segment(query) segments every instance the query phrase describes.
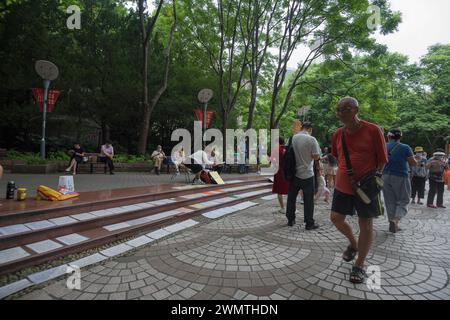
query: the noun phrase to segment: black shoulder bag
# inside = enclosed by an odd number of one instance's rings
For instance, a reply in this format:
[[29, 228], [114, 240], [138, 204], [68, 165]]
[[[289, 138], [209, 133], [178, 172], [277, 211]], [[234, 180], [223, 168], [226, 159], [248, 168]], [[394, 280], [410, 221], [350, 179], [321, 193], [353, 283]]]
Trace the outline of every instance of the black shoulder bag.
[[285, 179], [290, 182], [294, 180], [296, 173], [296, 162], [294, 150], [292, 142], [292, 137], [291, 137], [288, 143], [284, 156], [284, 160], [283, 164], [284, 174]]
[[344, 135], [344, 127], [341, 130], [341, 141], [344, 154], [346, 162], [347, 170], [347, 174], [350, 178], [352, 187], [354, 193], [360, 200], [366, 204], [370, 204], [379, 194], [383, 187], [382, 174], [375, 170], [369, 173], [357, 181], [354, 180], [354, 176], [349, 154]]

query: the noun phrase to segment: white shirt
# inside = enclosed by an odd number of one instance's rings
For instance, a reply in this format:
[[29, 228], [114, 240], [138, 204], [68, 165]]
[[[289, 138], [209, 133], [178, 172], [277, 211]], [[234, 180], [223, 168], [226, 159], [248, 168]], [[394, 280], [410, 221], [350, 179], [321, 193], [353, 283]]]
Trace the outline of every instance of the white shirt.
[[319, 155], [320, 157], [321, 151], [319, 145], [316, 139], [310, 135], [304, 130], [292, 137], [292, 147], [293, 145], [296, 161], [296, 177], [303, 179], [308, 179], [314, 176], [314, 170], [313, 155]]
[[102, 145], [101, 150], [101, 156], [106, 156], [106, 155], [110, 156], [114, 156], [114, 149], [112, 145], [109, 147], [105, 146], [107, 145]]
[[183, 152], [178, 151], [174, 153], [171, 158], [174, 163], [174, 164], [178, 165], [182, 163], [184, 163], [183, 162], [185, 158], [184, 152]]

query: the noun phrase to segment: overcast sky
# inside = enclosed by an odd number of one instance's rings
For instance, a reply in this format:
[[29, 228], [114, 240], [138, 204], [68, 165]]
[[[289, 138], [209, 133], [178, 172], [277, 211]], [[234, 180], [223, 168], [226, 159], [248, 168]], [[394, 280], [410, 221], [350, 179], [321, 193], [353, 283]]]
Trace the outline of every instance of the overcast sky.
[[[387, 45], [390, 52], [398, 52], [409, 57], [410, 62], [420, 62], [420, 57], [427, 53], [427, 48], [435, 43], [450, 44], [450, 0], [390, 0], [391, 8], [402, 13], [402, 22], [398, 27], [398, 31], [388, 35], [384, 36], [379, 33], [375, 36], [378, 42]], [[305, 48], [301, 48], [294, 53], [289, 64], [289, 68], [295, 68], [299, 61], [310, 51]]]
[[397, 32], [385, 36], [379, 35], [376, 37], [379, 42], [387, 45], [390, 51], [400, 52], [410, 57], [410, 62], [418, 62], [423, 55], [427, 53], [427, 48], [435, 43], [450, 44], [450, 0], [391, 0], [391, 9], [402, 12], [402, 22], [399, 26]]
[[[408, 56], [411, 62], [419, 62], [421, 56], [425, 55], [428, 47], [437, 43], [446, 44], [450, 44], [450, 0], [390, 0], [391, 8], [402, 13], [402, 22], [399, 26], [397, 31], [386, 36], [377, 33], [376, 38], [380, 43], [387, 45], [390, 52], [398, 52]], [[304, 58], [309, 51], [307, 48], [299, 48], [293, 55], [289, 64], [289, 68], [295, 68], [300, 61]]]

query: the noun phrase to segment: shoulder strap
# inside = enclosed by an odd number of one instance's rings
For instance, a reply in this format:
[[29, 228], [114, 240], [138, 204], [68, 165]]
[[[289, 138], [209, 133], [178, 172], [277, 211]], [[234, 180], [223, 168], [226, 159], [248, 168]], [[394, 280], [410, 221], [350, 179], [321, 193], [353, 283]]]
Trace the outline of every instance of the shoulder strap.
[[346, 161], [347, 171], [348, 176], [352, 179], [353, 175], [353, 171], [351, 163], [347, 146], [345, 140], [344, 133], [345, 127], [342, 127], [341, 130], [341, 142], [345, 158]]
[[400, 142], [398, 143], [388, 152], [388, 156], [391, 156], [396, 149], [400, 146]]
[[288, 149], [292, 146], [292, 142], [293, 136], [291, 136], [288, 141], [288, 145], [287, 143], [286, 147]]

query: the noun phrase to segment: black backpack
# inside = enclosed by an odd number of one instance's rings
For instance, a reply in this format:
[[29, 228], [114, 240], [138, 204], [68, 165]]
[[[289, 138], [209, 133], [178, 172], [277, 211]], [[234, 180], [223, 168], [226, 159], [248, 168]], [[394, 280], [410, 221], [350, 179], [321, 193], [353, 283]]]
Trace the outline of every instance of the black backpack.
[[294, 150], [292, 143], [292, 137], [291, 137], [288, 144], [284, 157], [284, 161], [283, 165], [284, 171], [284, 176], [287, 181], [293, 181], [295, 177], [296, 173], [296, 162]]

